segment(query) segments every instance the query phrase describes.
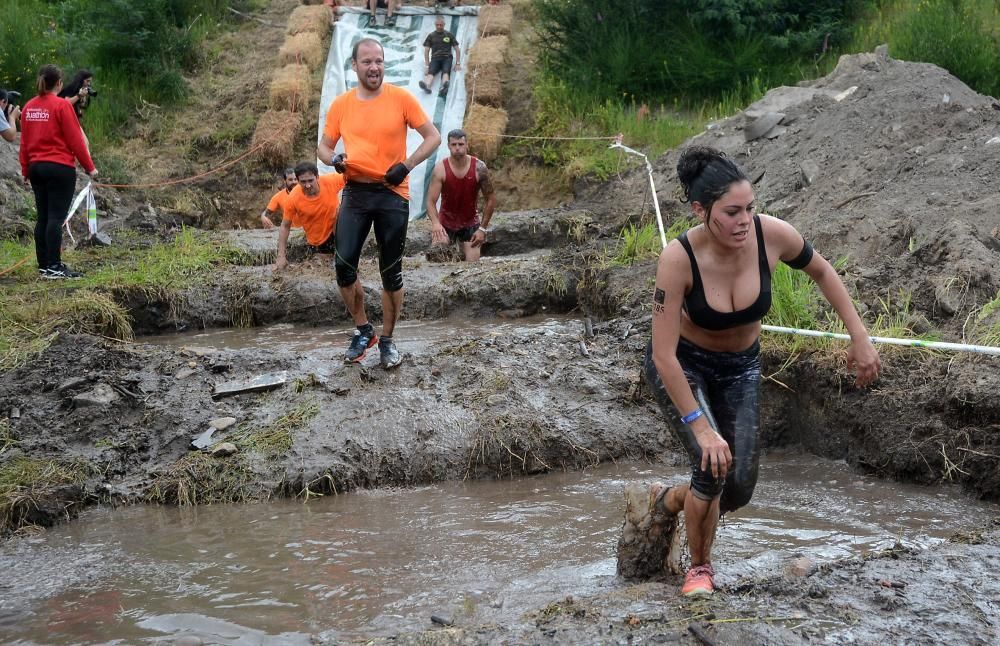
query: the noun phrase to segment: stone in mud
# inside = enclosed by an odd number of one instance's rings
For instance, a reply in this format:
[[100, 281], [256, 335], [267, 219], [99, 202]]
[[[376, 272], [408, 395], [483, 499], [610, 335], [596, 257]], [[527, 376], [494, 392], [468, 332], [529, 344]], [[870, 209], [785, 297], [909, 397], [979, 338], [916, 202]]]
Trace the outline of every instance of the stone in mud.
[[108, 406], [120, 398], [117, 392], [107, 384], [99, 383], [92, 389], [88, 391], [77, 395], [72, 398], [73, 404], [76, 407], [97, 406], [104, 407]]
[[786, 573], [793, 577], [805, 578], [814, 572], [816, 568], [815, 564], [809, 557], [799, 557], [790, 561], [786, 567]]
[[681, 553], [679, 523], [678, 515], [667, 514], [661, 505], [654, 508], [654, 500], [651, 496], [649, 484], [631, 484], [625, 490], [625, 516], [617, 550], [617, 573], [628, 578], [649, 578], [664, 572], [680, 574], [682, 570], [680, 559]]
[[209, 422], [210, 426], [216, 430], [220, 431], [224, 430], [229, 427], [236, 423], [236, 418], [232, 417], [220, 417]]
[[223, 442], [214, 447], [211, 451], [211, 455], [214, 457], [228, 457], [238, 452], [237, 448], [233, 443], [227, 442]]
[[177, 371], [174, 376], [176, 380], [181, 380], [186, 378], [190, 376], [195, 373], [195, 369], [188, 367], [184, 367]]
[[62, 393], [85, 384], [89, 382], [89, 379], [82, 377], [74, 377], [66, 380], [57, 387], [57, 392]]

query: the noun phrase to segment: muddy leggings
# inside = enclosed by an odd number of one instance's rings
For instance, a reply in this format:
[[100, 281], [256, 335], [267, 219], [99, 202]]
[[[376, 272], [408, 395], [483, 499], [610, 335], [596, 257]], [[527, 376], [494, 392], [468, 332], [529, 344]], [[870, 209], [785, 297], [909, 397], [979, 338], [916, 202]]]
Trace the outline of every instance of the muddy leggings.
[[733, 456], [733, 462], [725, 480], [713, 478], [710, 470], [700, 470], [701, 450], [689, 425], [683, 423], [678, 412], [667, 393], [652, 358], [652, 341], [647, 347], [644, 365], [645, 376], [660, 407], [677, 437], [687, 450], [692, 468], [691, 491], [699, 498], [709, 501], [721, 493], [720, 514], [733, 511], [747, 504], [750, 500], [756, 484], [759, 458], [758, 442], [760, 374], [759, 341], [743, 352], [715, 352], [706, 350], [680, 338], [676, 355], [696, 399], [711, 427], [725, 439]]
[[379, 264], [383, 287], [386, 291], [395, 292], [403, 288], [402, 264], [409, 218], [409, 204], [406, 200], [382, 184], [348, 182], [343, 191], [343, 196], [336, 224], [335, 245], [336, 249], [335, 266], [337, 282], [340, 287], [348, 287], [357, 281], [357, 269], [363, 246], [369, 232], [373, 227], [379, 251]]
[[61, 260], [62, 226], [70, 207], [75, 187], [76, 175], [74, 167], [51, 162], [36, 162], [29, 166], [29, 177], [36, 204], [37, 219], [34, 231], [37, 264], [40, 269], [59, 264]]

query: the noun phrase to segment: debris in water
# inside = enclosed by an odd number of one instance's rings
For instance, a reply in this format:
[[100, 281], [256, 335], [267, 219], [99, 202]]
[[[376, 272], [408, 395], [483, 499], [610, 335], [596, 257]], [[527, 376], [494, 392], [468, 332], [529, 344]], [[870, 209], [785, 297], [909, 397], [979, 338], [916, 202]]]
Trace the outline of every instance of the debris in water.
[[433, 623], [445, 626], [453, 626], [454, 624], [453, 620], [449, 618], [444, 617], [437, 615], [432, 615], [430, 619]]

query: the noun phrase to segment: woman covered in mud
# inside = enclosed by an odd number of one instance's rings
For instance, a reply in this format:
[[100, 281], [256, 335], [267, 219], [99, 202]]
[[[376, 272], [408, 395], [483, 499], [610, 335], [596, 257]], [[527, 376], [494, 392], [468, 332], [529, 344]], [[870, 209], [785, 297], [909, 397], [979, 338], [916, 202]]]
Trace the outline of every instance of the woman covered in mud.
[[654, 293], [652, 335], [644, 363], [645, 375], [676, 436], [687, 449], [692, 469], [691, 484], [668, 488], [654, 484], [650, 491], [650, 510], [670, 518], [684, 510], [691, 561], [681, 592], [687, 596], [711, 595], [714, 589], [711, 549], [720, 515], [747, 505], [757, 480], [760, 376], [759, 343], [761, 321], [771, 306], [771, 275], [779, 261], [809, 274], [844, 323], [852, 340], [847, 356], [848, 367], [856, 370], [856, 386], [865, 387], [879, 375], [880, 359], [837, 271], [788, 223], [756, 212], [755, 193], [745, 173], [727, 155], [709, 147], [691, 147], [684, 151], [676, 168], [687, 200], [700, 223], [666, 246], [659, 259]]

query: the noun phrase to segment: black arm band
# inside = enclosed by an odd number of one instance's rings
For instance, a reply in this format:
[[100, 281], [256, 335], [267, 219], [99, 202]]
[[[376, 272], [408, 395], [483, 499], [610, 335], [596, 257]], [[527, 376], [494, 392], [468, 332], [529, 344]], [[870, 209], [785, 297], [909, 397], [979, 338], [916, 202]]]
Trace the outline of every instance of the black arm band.
[[814, 252], [813, 248], [809, 242], [804, 240], [804, 244], [800, 254], [792, 260], [782, 261], [791, 268], [800, 270], [805, 268], [811, 260]]

